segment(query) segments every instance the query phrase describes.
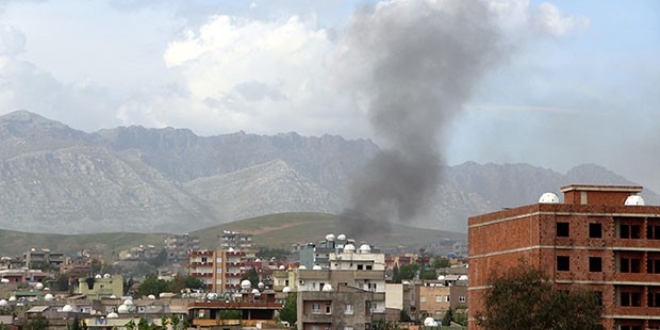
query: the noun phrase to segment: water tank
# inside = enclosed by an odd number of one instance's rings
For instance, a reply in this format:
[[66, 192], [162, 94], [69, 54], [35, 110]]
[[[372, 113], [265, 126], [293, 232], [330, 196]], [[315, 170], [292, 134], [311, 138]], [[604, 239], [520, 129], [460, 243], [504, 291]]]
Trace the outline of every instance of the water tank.
[[107, 314], [107, 318], [118, 318], [118, 314], [114, 312], [110, 312], [112, 313]]
[[429, 327], [437, 327], [438, 325], [438, 323], [431, 317], [427, 317], [424, 321], [424, 326]]
[[73, 311], [73, 307], [71, 305], [68, 304], [64, 306], [63, 305], [62, 312], [71, 312]]
[[55, 298], [54, 297], [53, 295], [49, 293], [50, 294], [46, 294], [44, 297], [44, 300], [47, 301], [51, 301]]
[[3, 306], [8, 306], [8, 301], [4, 299], [0, 299], [0, 306], [5, 307]]
[[361, 253], [370, 253], [371, 251], [371, 247], [367, 244], [362, 244], [361, 246], [360, 244], [359, 251]]
[[128, 313], [129, 311], [129, 307], [127, 305], [123, 304], [121, 305], [117, 308], [117, 311], [120, 313]]
[[355, 252], [356, 249], [354, 245], [349, 243], [350, 244], [346, 244], [346, 246], [345, 246], [343, 251], [348, 253], [352, 253]]
[[287, 286], [288, 287], [284, 287], [282, 290], [283, 293], [287, 293], [291, 292], [291, 288]]
[[247, 280], [243, 280], [240, 285], [241, 285], [241, 288], [245, 290], [249, 290], [251, 287], [251, 283], [250, 281], [246, 279]]
[[322, 291], [326, 292], [330, 292], [334, 290], [333, 289], [331, 285], [330, 284], [326, 284], [325, 286], [324, 284]]

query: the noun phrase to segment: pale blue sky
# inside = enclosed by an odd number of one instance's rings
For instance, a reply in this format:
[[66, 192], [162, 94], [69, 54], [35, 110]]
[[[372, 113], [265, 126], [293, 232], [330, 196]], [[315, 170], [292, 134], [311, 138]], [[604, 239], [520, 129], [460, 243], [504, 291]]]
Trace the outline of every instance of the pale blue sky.
[[[348, 74], [333, 70], [333, 64], [351, 15], [364, 2], [354, 1], [236, 1], [113, 0], [107, 1], [0, 1], [0, 114], [24, 108], [86, 131], [123, 125], [188, 127], [202, 136], [242, 131], [261, 134], [294, 131], [304, 135], [338, 134], [350, 138], [375, 138], [361, 103], [335, 89], [342, 81], [328, 76]], [[439, 143], [450, 165], [470, 160], [485, 163], [525, 162], [562, 171], [583, 163], [598, 163], [644, 185], [660, 189], [660, 95], [660, 1], [513, 1], [483, 0], [507, 8], [498, 18], [514, 49], [479, 82], [462, 112], [439, 131]]]

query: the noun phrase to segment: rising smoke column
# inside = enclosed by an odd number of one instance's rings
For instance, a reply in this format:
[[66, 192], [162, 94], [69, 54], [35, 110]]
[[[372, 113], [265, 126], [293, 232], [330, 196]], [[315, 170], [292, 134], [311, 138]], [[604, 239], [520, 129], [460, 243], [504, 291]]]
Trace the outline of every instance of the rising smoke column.
[[349, 88], [361, 104], [365, 104], [374, 131], [386, 145], [350, 187], [351, 203], [343, 214], [343, 224], [356, 235], [364, 231], [362, 220], [408, 220], [418, 215], [438, 185], [443, 158], [441, 153], [445, 130], [470, 96], [473, 89], [487, 71], [501, 60], [505, 48], [493, 15], [482, 1], [421, 1], [394, 1], [361, 8], [353, 16], [334, 67], [343, 80], [344, 87]]

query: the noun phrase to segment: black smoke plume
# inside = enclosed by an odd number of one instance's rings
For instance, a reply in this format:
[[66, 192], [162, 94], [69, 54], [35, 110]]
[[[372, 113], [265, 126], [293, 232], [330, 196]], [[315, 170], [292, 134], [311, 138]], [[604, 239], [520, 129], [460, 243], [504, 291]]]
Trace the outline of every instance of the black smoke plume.
[[353, 92], [359, 103], [365, 104], [372, 127], [384, 147], [382, 151], [350, 185], [351, 201], [343, 215], [344, 230], [356, 235], [364, 233], [371, 220], [377, 221], [380, 227], [393, 220], [406, 221], [418, 216], [438, 186], [443, 158], [441, 154], [446, 127], [459, 112], [476, 85], [488, 70], [498, 63], [504, 52], [499, 31], [494, 17], [483, 1], [393, 1], [359, 9], [353, 16], [334, 67], [343, 80], [342, 84]]

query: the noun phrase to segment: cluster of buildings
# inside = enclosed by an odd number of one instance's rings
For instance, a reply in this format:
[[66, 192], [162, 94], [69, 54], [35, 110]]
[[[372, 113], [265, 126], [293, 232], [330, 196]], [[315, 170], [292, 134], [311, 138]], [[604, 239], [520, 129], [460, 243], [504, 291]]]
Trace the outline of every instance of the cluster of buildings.
[[[144, 317], [156, 324], [163, 318], [177, 318], [196, 328], [283, 327], [286, 322], [275, 322], [286, 298], [295, 293], [297, 309], [297, 330], [341, 329], [346, 330], [371, 329], [385, 322], [400, 322], [404, 316], [418, 326], [400, 324], [408, 328], [437, 326], [450, 309], [467, 313], [468, 329], [481, 329], [476, 314], [484, 308], [483, 293], [489, 289], [489, 280], [494, 272], [502, 274], [524, 260], [528, 265], [544, 270], [558, 290], [586, 289], [598, 292], [604, 309], [602, 323], [605, 329], [626, 330], [660, 329], [660, 206], [646, 206], [640, 194], [642, 186], [569, 185], [561, 188], [563, 199], [552, 193], [543, 194], [537, 203], [468, 218], [468, 260], [455, 259], [451, 267], [437, 270], [434, 279], [414, 278], [395, 283], [392, 269], [418, 263], [429, 264], [428, 255], [386, 254], [376, 246], [349, 238], [343, 234], [328, 234], [322, 241], [297, 245], [295, 260], [259, 259], [250, 234], [226, 231], [219, 235], [218, 248], [214, 250], [199, 249], [199, 239], [187, 235], [173, 236], [166, 240], [165, 249], [168, 261], [185, 264], [186, 274], [199, 279], [205, 286], [202, 292], [175, 292], [133, 300], [125, 296], [120, 275], [79, 276], [77, 290], [74, 294], [47, 292], [48, 274], [25, 267], [35, 263], [46, 263], [55, 267], [74, 269], [63, 255], [44, 250], [29, 250], [21, 261], [9, 258], [0, 259], [1, 294], [0, 310], [21, 310], [27, 323], [34, 315], [53, 315], [55, 327], [73, 315], [84, 319], [88, 327], [121, 327], [136, 317]], [[31, 283], [27, 289], [19, 290], [19, 283]], [[150, 253], [150, 246], [132, 253]], [[16, 285], [14, 292], [2, 287]], [[452, 250], [465, 249], [453, 243]], [[80, 275], [88, 270], [81, 266]]]

